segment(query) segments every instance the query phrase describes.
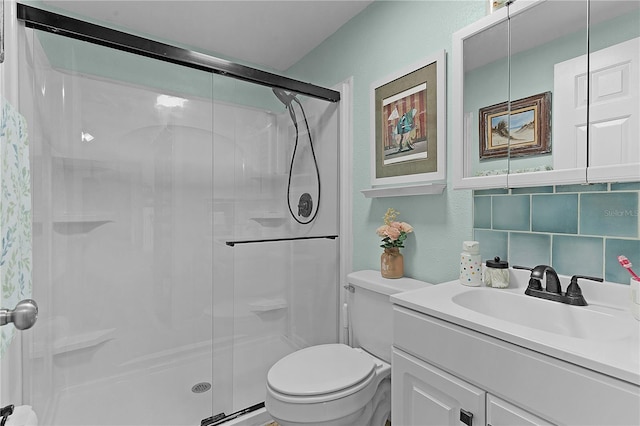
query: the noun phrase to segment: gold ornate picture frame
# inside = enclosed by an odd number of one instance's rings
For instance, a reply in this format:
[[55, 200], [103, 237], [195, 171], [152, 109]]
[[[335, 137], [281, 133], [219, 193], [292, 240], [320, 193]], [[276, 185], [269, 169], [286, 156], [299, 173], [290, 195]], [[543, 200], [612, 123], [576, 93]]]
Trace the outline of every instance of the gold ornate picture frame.
[[551, 92], [545, 92], [511, 102], [510, 110], [507, 102], [479, 109], [479, 118], [480, 145], [479, 153], [480, 159], [507, 157], [513, 157], [551, 153], [550, 135], [551, 129]]

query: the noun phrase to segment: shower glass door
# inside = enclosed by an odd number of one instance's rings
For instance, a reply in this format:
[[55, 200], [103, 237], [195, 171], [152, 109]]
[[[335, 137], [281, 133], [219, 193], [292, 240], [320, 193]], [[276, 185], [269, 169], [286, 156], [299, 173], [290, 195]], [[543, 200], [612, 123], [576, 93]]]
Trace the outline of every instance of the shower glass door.
[[23, 344], [24, 393], [43, 425], [192, 425], [222, 409], [225, 402], [214, 397], [210, 387], [215, 382], [217, 396], [231, 393], [231, 365], [220, 369], [214, 379], [212, 368], [213, 345], [217, 338], [212, 321], [213, 290], [212, 221], [210, 213], [213, 185], [212, 75], [40, 31], [27, 30], [28, 39], [24, 46], [29, 55], [23, 75], [29, 82], [21, 93], [25, 105], [31, 105], [30, 120], [33, 196], [33, 296], [40, 304], [40, 318]]
[[[214, 224], [214, 334], [221, 336], [229, 327], [222, 322], [232, 317], [233, 341], [232, 355], [233, 379], [231, 411], [236, 412], [264, 401], [268, 369], [283, 356], [307, 346], [338, 341], [338, 284], [339, 280], [338, 199], [338, 104], [301, 97], [293, 104], [295, 121], [269, 88], [215, 76], [214, 91], [218, 97], [214, 104], [214, 138], [234, 131], [235, 163], [224, 162], [224, 152], [231, 147], [216, 138], [214, 145], [214, 200], [212, 213]], [[216, 90], [229, 84], [234, 86], [235, 106], [226, 105], [219, 100], [224, 90]], [[300, 198], [310, 199], [312, 205], [307, 217], [297, 211]], [[228, 364], [214, 362], [214, 373]], [[233, 286], [228, 288], [226, 274], [233, 275]], [[225, 346], [213, 344], [216, 355]], [[233, 175], [233, 187], [227, 184]]]
[[[40, 31], [21, 28], [20, 105], [29, 123], [33, 210], [33, 296], [41, 307], [37, 326], [21, 335], [22, 404], [32, 405], [42, 425], [194, 425], [206, 418], [231, 415], [264, 402], [267, 370], [281, 357], [304, 346], [338, 341], [339, 230], [338, 225], [338, 104], [301, 97], [295, 99], [295, 119], [269, 88]], [[309, 196], [315, 218], [307, 225], [296, 221], [298, 199]]]

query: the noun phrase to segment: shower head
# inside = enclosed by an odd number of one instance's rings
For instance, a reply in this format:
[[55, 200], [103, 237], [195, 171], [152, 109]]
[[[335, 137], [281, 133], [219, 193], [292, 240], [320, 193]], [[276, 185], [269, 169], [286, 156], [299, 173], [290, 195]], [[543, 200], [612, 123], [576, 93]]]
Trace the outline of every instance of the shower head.
[[272, 88], [272, 90], [277, 98], [287, 107], [288, 107], [292, 104], [291, 103], [295, 97], [295, 94], [290, 93], [286, 93], [284, 90], [277, 88]]

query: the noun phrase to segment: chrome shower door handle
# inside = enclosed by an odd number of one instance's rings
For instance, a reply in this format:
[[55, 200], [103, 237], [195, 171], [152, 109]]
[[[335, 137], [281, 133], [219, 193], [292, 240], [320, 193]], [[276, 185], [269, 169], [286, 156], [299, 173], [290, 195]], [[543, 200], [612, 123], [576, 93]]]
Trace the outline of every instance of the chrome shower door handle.
[[31, 299], [26, 299], [19, 302], [13, 310], [5, 309], [0, 309], [0, 327], [9, 323], [13, 323], [18, 330], [25, 330], [31, 328], [36, 322], [38, 314], [38, 307], [36, 302]]

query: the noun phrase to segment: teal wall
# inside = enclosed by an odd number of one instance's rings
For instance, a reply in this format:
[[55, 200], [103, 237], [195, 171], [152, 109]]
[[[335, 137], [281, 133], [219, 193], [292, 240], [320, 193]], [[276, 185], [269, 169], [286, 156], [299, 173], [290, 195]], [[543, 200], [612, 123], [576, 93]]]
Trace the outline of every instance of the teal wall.
[[[640, 192], [637, 184], [531, 188], [476, 192], [452, 189], [452, 94], [451, 39], [454, 32], [486, 15], [486, 0], [411, 1], [377, 0], [286, 72], [291, 77], [329, 87], [353, 77], [353, 189], [353, 270], [378, 269], [380, 265], [380, 239], [374, 232], [382, 223], [386, 210], [391, 206], [400, 212], [400, 220], [410, 223], [415, 229], [405, 243], [405, 275], [436, 283], [457, 278], [461, 242], [475, 237], [481, 241], [483, 259], [499, 255], [513, 258], [512, 263], [528, 263], [520, 254], [527, 253], [538, 261], [552, 263], [560, 268], [560, 273], [591, 273], [601, 272], [609, 280], [629, 283], [611, 258], [620, 250], [633, 262], [640, 263], [640, 236], [637, 221]], [[370, 187], [370, 152], [371, 144], [369, 95], [371, 84], [442, 49], [447, 51], [447, 170], [447, 187], [443, 194], [369, 199], [359, 192]], [[504, 205], [508, 209], [518, 208], [524, 216], [519, 218], [502, 214]], [[581, 249], [579, 258], [563, 255], [573, 251], [575, 246]], [[190, 91], [181, 86], [179, 80], [171, 83], [178, 92]], [[615, 208], [605, 207], [612, 202], [621, 203]], [[589, 271], [581, 270], [579, 265], [589, 265]], [[637, 20], [637, 14], [626, 19]], [[167, 68], [167, 76], [175, 70]]]
[[[273, 95], [270, 88], [221, 75], [186, 67], [107, 47], [42, 31], [36, 31], [36, 36], [44, 51], [51, 66], [56, 69], [103, 77], [142, 86], [154, 88], [165, 93], [180, 96], [191, 96], [225, 102], [284, 113], [284, 107]], [[197, 50], [190, 46], [136, 32], [104, 22], [93, 20], [74, 14], [38, 0], [21, 0], [20, 2], [34, 7], [66, 15], [100, 25], [105, 26], [188, 50]], [[212, 52], [202, 52], [219, 58], [249, 66], [255, 66]], [[274, 70], [264, 69], [270, 73]]]
[[[638, 228], [638, 183], [532, 188], [475, 192], [451, 189], [452, 152], [451, 43], [452, 33], [484, 16], [486, 1], [376, 1], [288, 71], [292, 77], [331, 87], [353, 75], [354, 86], [353, 137], [353, 228], [354, 238], [353, 269], [379, 269], [379, 240], [375, 232], [389, 206], [401, 211], [400, 219], [414, 225], [415, 231], [405, 243], [405, 275], [432, 282], [456, 279], [461, 241], [473, 238], [481, 242], [483, 260], [497, 255], [528, 267], [538, 263], [552, 264], [563, 274], [589, 274], [604, 277], [608, 280], [629, 284], [626, 272], [617, 263], [617, 255], [624, 254], [633, 262], [640, 263], [640, 236]], [[369, 96], [370, 84], [443, 48], [448, 52], [447, 101], [448, 186], [443, 195], [366, 199], [359, 191], [370, 186], [370, 111]], [[593, 28], [592, 49], [596, 50], [613, 41], [604, 39], [612, 32]], [[616, 40], [637, 36], [637, 27], [622, 21]], [[637, 24], [638, 13], [620, 18]]]
[[[451, 64], [451, 36], [453, 32], [475, 21], [486, 14], [487, 4], [485, 0], [412, 1], [378, 0], [354, 18], [287, 72], [290, 77], [329, 88], [353, 76], [353, 201], [354, 269], [380, 269], [380, 239], [374, 232], [382, 224], [385, 211], [391, 206], [400, 212], [400, 220], [410, 223], [416, 231], [405, 241], [405, 275], [432, 282], [446, 281], [457, 277], [458, 259], [462, 241], [472, 238], [472, 191], [452, 191], [451, 172], [448, 173], [448, 187], [442, 195], [436, 195], [367, 199], [360, 193], [361, 189], [370, 188], [370, 146], [372, 137], [369, 126], [369, 90], [372, 83], [444, 49]], [[144, 69], [141, 76], [123, 75], [118, 69], [118, 63], [123, 57], [120, 51], [116, 60], [108, 54], [98, 63], [83, 63], [75, 56], [64, 55], [54, 60], [59, 67], [67, 67], [70, 61], [85, 72], [112, 75], [134, 83], [141, 77], [162, 89], [207, 97], [209, 84], [206, 78], [194, 71], [192, 87], [188, 83], [192, 78], [178, 78], [167, 86], [167, 78], [180, 70], [170, 65], [160, 65], [153, 73], [145, 66], [147, 59], [142, 59]], [[448, 171], [452, 169], [451, 155], [452, 123], [447, 119]], [[36, 0], [21, 0], [34, 6], [58, 12], [55, 8]], [[451, 82], [447, 86], [447, 115], [451, 117]], [[54, 36], [48, 36], [46, 41], [53, 52], [58, 49]], [[94, 49], [73, 41], [74, 50]], [[452, 74], [450, 65], [447, 71], [447, 80], [451, 81]]]
[[414, 226], [415, 232], [409, 236], [402, 251], [405, 258], [405, 275], [432, 282], [441, 282], [457, 278], [462, 241], [472, 238], [472, 191], [453, 191], [451, 182], [452, 158], [451, 152], [452, 120], [447, 120], [448, 169], [447, 187], [442, 195], [429, 195], [367, 199], [359, 191], [370, 187], [370, 147], [373, 136], [370, 131], [370, 85], [401, 69], [405, 68], [445, 48], [448, 57], [447, 84], [447, 117], [452, 116], [452, 74], [451, 69], [452, 33], [486, 15], [486, 1], [376, 1], [289, 70], [289, 76], [329, 87], [353, 76], [353, 234], [354, 238], [353, 269], [380, 269], [380, 240], [374, 231], [381, 225], [387, 208], [392, 207], [400, 212], [400, 219]]

